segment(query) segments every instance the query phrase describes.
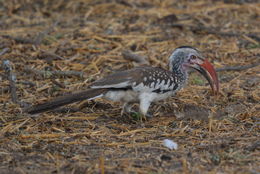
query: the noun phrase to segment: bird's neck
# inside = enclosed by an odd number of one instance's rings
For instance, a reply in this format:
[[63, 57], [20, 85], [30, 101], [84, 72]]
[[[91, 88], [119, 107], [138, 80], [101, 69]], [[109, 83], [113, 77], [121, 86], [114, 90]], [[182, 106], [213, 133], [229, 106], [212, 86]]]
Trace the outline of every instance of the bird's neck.
[[179, 83], [185, 84], [188, 79], [188, 75], [187, 70], [183, 69], [185, 68], [181, 66], [173, 68], [171, 70], [173, 74]]

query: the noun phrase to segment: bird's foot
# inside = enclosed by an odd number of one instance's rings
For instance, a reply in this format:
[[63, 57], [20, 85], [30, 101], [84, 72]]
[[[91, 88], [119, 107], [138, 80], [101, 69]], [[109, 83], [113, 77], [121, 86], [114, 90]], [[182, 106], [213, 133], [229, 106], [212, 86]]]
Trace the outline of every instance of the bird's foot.
[[129, 113], [131, 117], [135, 120], [144, 121], [142, 120], [146, 121], [148, 119], [153, 117], [154, 116], [150, 113], [145, 114], [147, 115], [143, 115], [142, 113], [133, 111]]
[[153, 113], [149, 112], [148, 114], [147, 112], [145, 116], [149, 118], [152, 118], [153, 117]]
[[122, 110], [121, 111], [121, 115], [122, 117], [125, 113], [130, 114], [133, 112], [135, 112], [132, 108], [131, 104], [130, 106], [129, 103], [125, 103], [123, 106]]
[[145, 114], [143, 114], [140, 110], [139, 112], [132, 108], [132, 106], [130, 106], [127, 102], [126, 105], [125, 103], [121, 112], [121, 116], [123, 116], [125, 114], [131, 117], [132, 119], [138, 121], [136, 120], [140, 121], [144, 120], [145, 121], [149, 118], [153, 117], [153, 114], [149, 112]]

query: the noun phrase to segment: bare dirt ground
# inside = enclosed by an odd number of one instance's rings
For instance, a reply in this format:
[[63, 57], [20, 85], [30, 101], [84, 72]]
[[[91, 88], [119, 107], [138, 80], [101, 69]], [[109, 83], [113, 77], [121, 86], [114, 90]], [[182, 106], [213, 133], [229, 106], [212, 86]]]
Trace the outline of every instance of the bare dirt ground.
[[[0, 102], [0, 173], [131, 173], [248, 173], [253, 174], [260, 173], [260, 69], [259, 65], [260, 53], [260, 4], [253, 0], [187, 1], [161, 0], [77, 0], [73, 1], [63, 0], [50, 1], [46, 0], [0, 0], [0, 61], [6, 65], [0, 68]], [[146, 56], [151, 65], [167, 68], [167, 59], [173, 49], [182, 45], [194, 46], [203, 52], [218, 70], [221, 88], [220, 95], [214, 96], [205, 80], [196, 73], [192, 73], [187, 87], [168, 100], [153, 105], [151, 109], [155, 114], [151, 119], [141, 122], [130, 116], [120, 117], [120, 104], [101, 100], [73, 104], [67, 107], [76, 109], [67, 113], [64, 109], [54, 112], [48, 112], [32, 116], [23, 112], [23, 108], [31, 104], [40, 103], [54, 97], [85, 88], [93, 81], [114, 71], [131, 68], [135, 65], [121, 55], [124, 50], [130, 50], [136, 54]], [[169, 150], [161, 144], [165, 138], [173, 140], [178, 144], [178, 150]], [[15, 76], [16, 80], [10, 80]]]

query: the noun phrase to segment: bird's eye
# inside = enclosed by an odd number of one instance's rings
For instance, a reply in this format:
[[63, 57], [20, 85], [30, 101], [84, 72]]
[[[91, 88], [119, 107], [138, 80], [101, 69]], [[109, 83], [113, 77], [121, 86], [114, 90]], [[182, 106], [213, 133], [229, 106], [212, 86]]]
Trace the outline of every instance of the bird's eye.
[[190, 59], [197, 59], [197, 56], [193, 55], [192, 56], [191, 54]]

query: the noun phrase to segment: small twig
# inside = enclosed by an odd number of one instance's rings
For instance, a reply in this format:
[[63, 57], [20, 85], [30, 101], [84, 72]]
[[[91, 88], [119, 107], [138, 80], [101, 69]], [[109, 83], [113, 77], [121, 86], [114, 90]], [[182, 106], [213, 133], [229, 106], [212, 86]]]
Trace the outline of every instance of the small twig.
[[41, 50], [41, 54], [42, 53], [39, 57], [44, 58], [50, 60], [48, 59], [55, 60], [64, 60], [64, 58], [54, 53], [43, 50]]
[[216, 69], [217, 72], [226, 71], [241, 71], [243, 70], [252, 68], [260, 65], [259, 61], [258, 63], [248, 64], [250, 65], [235, 66], [230, 66], [219, 68]]
[[5, 48], [0, 52], [0, 56], [4, 55], [6, 53], [10, 50], [9, 48]]
[[24, 85], [28, 85], [29, 87], [33, 87], [37, 85], [33, 82], [29, 81], [18, 81], [17, 83], [23, 84]]
[[127, 50], [124, 50], [122, 53], [123, 57], [127, 60], [133, 61], [137, 63], [139, 65], [137, 66], [144, 65], [149, 65], [149, 63], [146, 59], [146, 57], [139, 55], [135, 54], [131, 51]]
[[44, 51], [46, 50], [41, 50], [41, 53], [37, 56], [42, 59], [43, 59], [48, 63], [50, 63], [54, 60], [64, 60], [64, 58], [52, 52]]
[[3, 68], [5, 71], [8, 77], [10, 88], [11, 94], [11, 98], [12, 102], [17, 103], [19, 103], [16, 91], [16, 87], [15, 83], [16, 81], [16, 77], [14, 73], [13, 75], [11, 64], [9, 60], [4, 60], [2, 64]]
[[65, 88], [67, 87], [63, 84], [54, 79], [52, 79], [52, 83], [53, 83], [59, 87], [64, 89]]
[[47, 77], [58, 76], [77, 76], [81, 78], [82, 78], [84, 74], [82, 73], [84, 72], [74, 71], [50, 71], [38, 70], [32, 69], [28, 67], [25, 67], [25, 71], [39, 75], [46, 77], [47, 75]]

